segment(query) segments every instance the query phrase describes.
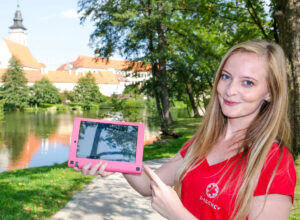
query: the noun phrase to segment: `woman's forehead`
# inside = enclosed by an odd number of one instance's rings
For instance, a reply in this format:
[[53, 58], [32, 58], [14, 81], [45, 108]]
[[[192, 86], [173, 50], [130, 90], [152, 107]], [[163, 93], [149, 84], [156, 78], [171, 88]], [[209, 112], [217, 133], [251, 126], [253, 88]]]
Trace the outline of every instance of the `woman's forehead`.
[[235, 75], [249, 77], [258, 77], [258, 78], [267, 76], [267, 63], [265, 57], [261, 55], [255, 54], [257, 53], [243, 52], [236, 52], [229, 56], [224, 65], [221, 71], [225, 71], [231, 75]]

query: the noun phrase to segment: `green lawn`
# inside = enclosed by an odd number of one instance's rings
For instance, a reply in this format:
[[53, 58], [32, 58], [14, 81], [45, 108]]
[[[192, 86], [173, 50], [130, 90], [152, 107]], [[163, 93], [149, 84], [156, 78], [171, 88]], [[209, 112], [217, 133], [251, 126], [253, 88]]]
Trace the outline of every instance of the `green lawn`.
[[296, 163], [297, 179], [297, 183], [295, 192], [295, 196], [294, 205], [291, 211], [290, 218], [288, 219], [293, 220], [299, 220], [300, 218], [300, 157], [298, 157], [298, 158], [295, 163]]
[[68, 168], [66, 163], [59, 165], [25, 169], [12, 171], [3, 173], [0, 174], [0, 219], [10, 220], [37, 219], [46, 219], [48, 218], [62, 208], [71, 199], [73, 194], [80, 189], [92, 179], [91, 177], [84, 177], [79, 173], [74, 172], [72, 169]]
[[[75, 172], [64, 163], [59, 165], [25, 169], [0, 173], [0, 219], [3, 220], [44, 219], [48, 219], [59, 210], [64, 207], [66, 203], [70, 200], [75, 193], [79, 191], [94, 178], [92, 177], [84, 177], [79, 173]], [[194, 134], [199, 123], [200, 119], [187, 118], [189, 119], [180, 119], [172, 125], [174, 132], [180, 136], [174, 139], [170, 138], [165, 142], [145, 146], [144, 151], [144, 160], [160, 158], [173, 156], [179, 150], [183, 143], [187, 141]], [[296, 188], [295, 204], [290, 217], [292, 220], [300, 219], [300, 186], [299, 182], [300, 170], [300, 157], [296, 162], [298, 178], [298, 184]]]

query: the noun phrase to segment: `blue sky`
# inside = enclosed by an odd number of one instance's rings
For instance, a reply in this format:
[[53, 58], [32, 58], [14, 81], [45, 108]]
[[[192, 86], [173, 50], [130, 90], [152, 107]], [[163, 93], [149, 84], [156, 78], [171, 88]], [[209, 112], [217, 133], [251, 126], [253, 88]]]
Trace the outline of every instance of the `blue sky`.
[[[89, 36], [93, 30], [93, 25], [90, 23], [80, 24], [77, 14], [77, 0], [19, 0], [20, 7], [23, 19], [23, 24], [27, 29], [28, 47], [35, 58], [40, 62], [45, 63], [49, 69], [56, 69], [62, 64], [76, 59], [80, 55], [93, 56], [93, 50], [88, 46], [89, 40]], [[7, 39], [8, 37], [9, 28], [13, 23], [14, 14], [17, 8], [17, 0], [0, 0], [0, 39]], [[117, 54], [114, 58], [121, 59]]]

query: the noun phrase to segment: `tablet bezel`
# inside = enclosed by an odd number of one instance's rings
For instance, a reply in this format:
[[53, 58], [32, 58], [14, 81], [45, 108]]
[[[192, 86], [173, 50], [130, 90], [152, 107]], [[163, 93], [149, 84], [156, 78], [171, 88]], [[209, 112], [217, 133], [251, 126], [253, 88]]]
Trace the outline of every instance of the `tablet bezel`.
[[[76, 117], [74, 120], [72, 135], [71, 140], [69, 158], [68, 162], [68, 166], [72, 168], [76, 166], [81, 169], [86, 163], [90, 162], [93, 166], [100, 161], [107, 162], [107, 167], [106, 165], [105, 171], [112, 172], [116, 172], [136, 174], [140, 174], [142, 170], [143, 151], [144, 141], [144, 131], [145, 127], [143, 123], [125, 122], [116, 121], [102, 120]], [[89, 122], [100, 123], [120, 125], [131, 126], [135, 126], [138, 128], [137, 135], [137, 141], [136, 152], [135, 163], [106, 160], [96, 159], [84, 158], [80, 158], [76, 156], [77, 151], [78, 141], [79, 136], [80, 124], [82, 122]]]

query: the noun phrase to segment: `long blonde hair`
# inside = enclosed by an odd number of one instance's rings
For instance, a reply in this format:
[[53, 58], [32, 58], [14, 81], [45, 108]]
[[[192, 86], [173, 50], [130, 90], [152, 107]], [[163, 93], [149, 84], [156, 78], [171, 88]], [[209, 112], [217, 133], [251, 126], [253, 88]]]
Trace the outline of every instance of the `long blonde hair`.
[[[259, 113], [246, 130], [245, 136], [241, 143], [239, 150], [244, 152], [242, 158], [246, 159], [246, 163], [240, 188], [236, 190], [237, 196], [235, 201], [234, 210], [231, 217], [236, 220], [245, 219], [249, 212], [253, 194], [257, 184], [259, 176], [267, 155], [274, 141], [278, 141], [280, 146], [284, 145], [288, 146], [290, 131], [290, 127], [287, 114], [288, 98], [285, 59], [284, 53], [280, 46], [274, 43], [261, 40], [252, 40], [235, 45], [229, 50], [222, 60], [217, 72], [214, 83], [211, 99], [202, 123], [196, 134], [193, 142], [189, 148], [180, 167], [177, 172], [175, 184], [175, 190], [180, 194], [181, 183], [186, 174], [200, 164], [209, 153], [219, 137], [225, 131], [227, 118], [223, 115], [217, 95], [217, 85], [219, 81], [223, 67], [230, 56], [235, 53], [241, 52], [250, 53], [254, 53], [266, 60], [267, 68], [267, 83], [270, 96], [270, 101], [264, 103], [261, 108]], [[270, 181], [267, 190], [268, 190], [275, 174], [275, 170]]]

